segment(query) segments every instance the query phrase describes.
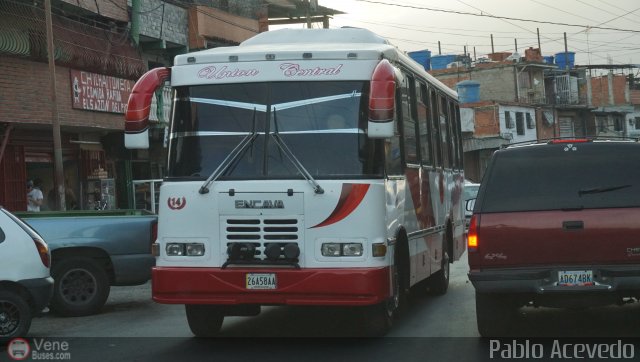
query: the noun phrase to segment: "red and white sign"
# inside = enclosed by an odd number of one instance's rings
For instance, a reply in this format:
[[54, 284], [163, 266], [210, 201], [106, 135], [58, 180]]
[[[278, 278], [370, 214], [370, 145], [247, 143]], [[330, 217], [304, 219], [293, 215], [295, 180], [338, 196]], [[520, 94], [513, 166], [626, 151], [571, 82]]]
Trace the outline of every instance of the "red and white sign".
[[72, 107], [76, 109], [115, 113], [125, 113], [127, 106], [127, 102], [135, 81], [100, 74], [74, 70], [70, 70], [72, 99]]

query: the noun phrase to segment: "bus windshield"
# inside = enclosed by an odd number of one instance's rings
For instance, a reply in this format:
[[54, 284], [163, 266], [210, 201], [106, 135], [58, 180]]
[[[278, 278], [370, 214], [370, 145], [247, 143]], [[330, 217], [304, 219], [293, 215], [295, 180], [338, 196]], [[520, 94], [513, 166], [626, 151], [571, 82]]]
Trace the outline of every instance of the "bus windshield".
[[[366, 136], [368, 88], [368, 83], [361, 81], [335, 81], [331, 82], [291, 82], [224, 84], [176, 87], [170, 136], [168, 178], [207, 179], [235, 149], [239, 152], [231, 163], [223, 169], [219, 179], [254, 179], [303, 178], [298, 169], [271, 137], [276, 133], [310, 175], [318, 179], [341, 178], [374, 178], [383, 176], [383, 142], [370, 139]], [[240, 149], [236, 149], [248, 136], [252, 140]]]

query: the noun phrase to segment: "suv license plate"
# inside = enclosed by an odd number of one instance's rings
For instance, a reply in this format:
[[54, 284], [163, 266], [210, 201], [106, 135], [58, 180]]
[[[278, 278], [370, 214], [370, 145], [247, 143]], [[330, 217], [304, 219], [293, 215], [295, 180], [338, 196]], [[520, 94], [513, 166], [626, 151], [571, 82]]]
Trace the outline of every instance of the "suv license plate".
[[590, 286], [594, 285], [593, 274], [593, 270], [580, 270], [576, 271], [558, 271], [558, 286]]
[[246, 289], [271, 290], [277, 288], [277, 284], [276, 277], [275, 273], [247, 273], [246, 276]]

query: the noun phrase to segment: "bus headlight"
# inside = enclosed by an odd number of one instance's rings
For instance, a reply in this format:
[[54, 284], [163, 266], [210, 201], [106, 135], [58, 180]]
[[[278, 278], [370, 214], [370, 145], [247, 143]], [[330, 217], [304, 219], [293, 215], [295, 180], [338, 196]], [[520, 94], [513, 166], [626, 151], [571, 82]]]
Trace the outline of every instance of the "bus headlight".
[[167, 256], [203, 256], [205, 252], [205, 247], [203, 243], [166, 243], [165, 249]]
[[321, 252], [322, 256], [329, 257], [349, 256], [352, 257], [359, 257], [363, 255], [363, 243], [323, 243], [321, 246]]
[[180, 256], [184, 255], [184, 251], [183, 244], [179, 243], [167, 243], [165, 249], [167, 256]]
[[330, 257], [340, 256], [341, 254], [341, 248], [339, 243], [323, 243], [321, 247], [321, 252], [323, 256]]
[[349, 243], [347, 244], [343, 244], [342, 247], [342, 255], [345, 256], [362, 256], [363, 252], [362, 244], [360, 243]]
[[186, 244], [186, 255], [189, 256], [203, 256], [205, 251], [205, 247], [204, 244], [198, 243], [192, 243], [190, 244]]

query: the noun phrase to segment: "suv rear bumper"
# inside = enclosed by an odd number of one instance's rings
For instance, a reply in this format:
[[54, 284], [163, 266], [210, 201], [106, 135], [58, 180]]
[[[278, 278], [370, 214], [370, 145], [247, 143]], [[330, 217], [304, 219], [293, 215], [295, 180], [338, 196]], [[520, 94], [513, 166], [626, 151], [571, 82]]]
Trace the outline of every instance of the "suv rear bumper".
[[43, 310], [49, 303], [52, 297], [54, 288], [54, 282], [52, 277], [48, 277], [42, 278], [20, 280], [19, 283], [28, 290], [33, 302], [34, 311], [39, 312]]
[[[554, 294], [578, 292], [583, 293], [605, 293], [629, 291], [631, 296], [640, 294], [640, 264], [620, 266], [616, 265], [579, 265], [532, 268], [506, 268], [478, 270], [472, 269], [467, 275], [478, 293], [516, 293], [539, 294]], [[593, 270], [594, 285], [582, 286], [558, 286], [558, 272], [563, 270]]]

